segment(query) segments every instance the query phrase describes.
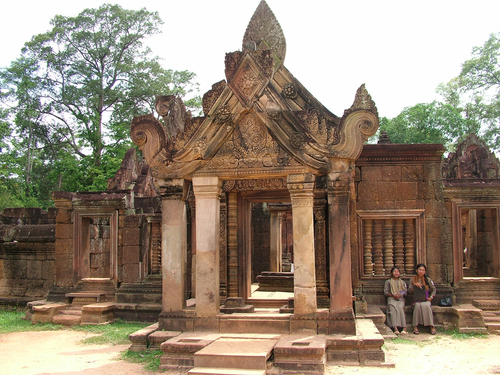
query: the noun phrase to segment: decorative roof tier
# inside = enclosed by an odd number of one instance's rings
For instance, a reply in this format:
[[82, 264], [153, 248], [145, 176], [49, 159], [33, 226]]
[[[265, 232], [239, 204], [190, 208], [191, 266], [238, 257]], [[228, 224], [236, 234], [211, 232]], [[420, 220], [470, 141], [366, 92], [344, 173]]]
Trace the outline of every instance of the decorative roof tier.
[[318, 175], [350, 168], [353, 161], [359, 157], [364, 142], [377, 131], [379, 124], [377, 108], [363, 84], [358, 90], [352, 106], [339, 118], [323, 106], [283, 65], [286, 52], [286, 43], [281, 27], [265, 1], [261, 1], [248, 26], [244, 37], [242, 50], [226, 54], [225, 63], [226, 79], [215, 84], [203, 97], [203, 116], [193, 118], [180, 99], [172, 96], [157, 97], [156, 110], [163, 119], [163, 124], [152, 115], [133, 118], [131, 129], [132, 139], [141, 149], [155, 176], [160, 179], [189, 178], [194, 175], [216, 175], [226, 179], [243, 178], [252, 178], [257, 175], [272, 176], [283, 176], [296, 173], [311, 173]]

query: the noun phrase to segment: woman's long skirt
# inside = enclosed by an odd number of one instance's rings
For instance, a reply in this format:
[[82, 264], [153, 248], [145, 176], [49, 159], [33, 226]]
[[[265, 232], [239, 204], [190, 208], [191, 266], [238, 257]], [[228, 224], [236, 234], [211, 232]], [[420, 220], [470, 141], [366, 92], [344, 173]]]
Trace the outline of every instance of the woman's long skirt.
[[416, 302], [414, 306], [413, 316], [412, 323], [414, 327], [418, 325], [430, 326], [434, 326], [433, 317], [431, 306], [431, 303], [428, 301], [424, 302]]
[[399, 301], [389, 296], [387, 306], [387, 324], [391, 327], [406, 327], [406, 322], [404, 310], [405, 302], [403, 301]]

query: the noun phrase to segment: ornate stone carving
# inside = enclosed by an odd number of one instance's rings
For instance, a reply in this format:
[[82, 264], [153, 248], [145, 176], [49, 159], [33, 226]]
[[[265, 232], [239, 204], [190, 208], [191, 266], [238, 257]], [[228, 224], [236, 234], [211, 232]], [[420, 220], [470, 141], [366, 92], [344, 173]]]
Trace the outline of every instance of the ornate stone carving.
[[299, 164], [292, 159], [287, 157], [285, 153], [273, 139], [268, 132], [265, 127], [254, 115], [248, 114], [237, 123], [233, 132], [229, 138], [219, 151], [207, 164], [203, 169], [208, 170], [220, 169], [265, 168], [287, 166], [296, 166]]
[[160, 96], [156, 98], [155, 106], [159, 115], [163, 117], [165, 124], [166, 131], [170, 138], [176, 138], [178, 134], [183, 133], [188, 118], [191, 118], [191, 113], [187, 111], [182, 99], [173, 95], [169, 95], [165, 96]]
[[215, 116], [215, 119], [216, 123], [221, 124], [228, 123], [232, 124], [232, 119], [233, 117], [230, 110], [228, 105], [227, 105], [220, 107]]
[[202, 102], [203, 110], [203, 111], [206, 116], [209, 112], [226, 87], [226, 82], [223, 80], [219, 82], [214, 84], [210, 90], [204, 94]]
[[246, 51], [256, 49], [258, 50], [269, 49], [276, 55], [280, 64], [284, 62], [286, 51], [286, 41], [282, 29], [270, 8], [265, 1], [261, 1], [250, 21], [247, 27], [243, 40], [243, 51]]
[[457, 146], [456, 152], [449, 154], [447, 158], [443, 160], [442, 167], [442, 172], [443, 178], [448, 180], [467, 179], [499, 179], [500, 163], [496, 157], [482, 140], [474, 134], [470, 134], [466, 139]]
[[289, 84], [285, 84], [282, 91], [282, 94], [285, 98], [294, 99], [298, 97], [297, 89], [293, 83], [287, 83]]
[[287, 185], [286, 180], [281, 178], [277, 178], [273, 179], [262, 179], [240, 180], [230, 180], [224, 181], [223, 186], [223, 190], [227, 192], [247, 191], [252, 190], [287, 190]]

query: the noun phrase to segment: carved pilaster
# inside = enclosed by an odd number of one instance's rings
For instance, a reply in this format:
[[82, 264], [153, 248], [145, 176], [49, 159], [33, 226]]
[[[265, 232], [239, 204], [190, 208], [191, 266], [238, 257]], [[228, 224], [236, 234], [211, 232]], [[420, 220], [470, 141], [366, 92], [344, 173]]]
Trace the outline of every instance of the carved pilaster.
[[292, 206], [295, 271], [294, 276], [294, 299], [295, 303], [294, 310], [296, 316], [308, 316], [316, 314], [317, 307], [316, 292], [314, 233], [313, 202], [314, 176], [310, 174], [304, 174], [302, 175], [289, 175], [287, 178], [287, 183], [291, 198]]
[[228, 261], [228, 297], [238, 297], [238, 230], [237, 213], [238, 215], [237, 206], [237, 193], [227, 193], [227, 213], [228, 217], [227, 222], [227, 226], [228, 230], [227, 235]]
[[182, 179], [165, 180], [160, 187], [162, 202], [162, 259], [167, 260], [162, 262], [163, 287], [162, 302], [162, 312], [170, 312], [181, 311], [185, 308], [186, 294], [186, 284], [187, 234], [187, 223], [185, 199], [186, 199], [188, 182]]
[[220, 230], [219, 241], [219, 260], [220, 294], [221, 300], [225, 300], [228, 295], [227, 286], [227, 205], [226, 194], [222, 192], [220, 199], [220, 222], [219, 226]]
[[203, 319], [213, 319], [220, 312], [220, 299], [219, 295], [220, 277], [219, 269], [220, 207], [220, 197], [222, 181], [216, 177], [193, 177], [192, 181], [196, 202], [197, 213], [196, 216], [196, 251], [197, 256], [196, 263], [196, 316]]
[[318, 302], [318, 307], [323, 308], [329, 307], [329, 295], [330, 291], [328, 285], [328, 267], [326, 247], [326, 214], [325, 210], [326, 206], [326, 199], [314, 199], [314, 234], [315, 254], [316, 276], [316, 283]]

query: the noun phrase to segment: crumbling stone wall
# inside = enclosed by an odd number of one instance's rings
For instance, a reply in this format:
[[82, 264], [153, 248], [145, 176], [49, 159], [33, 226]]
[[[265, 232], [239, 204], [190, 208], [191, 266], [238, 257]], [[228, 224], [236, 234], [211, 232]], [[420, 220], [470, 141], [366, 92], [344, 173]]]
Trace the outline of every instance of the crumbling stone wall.
[[25, 298], [26, 300], [44, 297], [53, 285], [55, 274], [55, 225], [56, 209], [50, 209], [46, 212], [39, 208], [6, 208], [0, 215], [0, 298], [6, 299]]

